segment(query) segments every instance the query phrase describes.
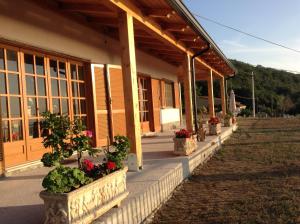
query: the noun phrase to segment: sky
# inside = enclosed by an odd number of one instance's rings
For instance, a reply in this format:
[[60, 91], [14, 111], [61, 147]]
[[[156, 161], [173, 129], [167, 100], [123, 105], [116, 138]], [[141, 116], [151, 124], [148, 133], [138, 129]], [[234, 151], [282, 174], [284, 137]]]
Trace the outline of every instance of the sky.
[[[191, 12], [206, 17], [224, 24], [241, 30], [300, 51], [300, 0], [184, 0], [184, 2]], [[196, 17], [200, 23], [228, 58], [240, 60], [254, 65], [258, 65], [297, 72], [300, 74], [300, 53], [293, 52], [252, 38], [231, 30], [224, 28], [212, 23]]]

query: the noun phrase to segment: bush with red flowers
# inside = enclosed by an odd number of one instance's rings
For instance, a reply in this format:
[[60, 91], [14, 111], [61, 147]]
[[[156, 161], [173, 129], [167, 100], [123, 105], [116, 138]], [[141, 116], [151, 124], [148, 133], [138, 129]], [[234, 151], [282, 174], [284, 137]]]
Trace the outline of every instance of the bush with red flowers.
[[190, 138], [192, 134], [191, 132], [185, 129], [180, 129], [179, 131], [175, 132], [175, 137], [178, 138]]
[[216, 125], [220, 123], [220, 121], [218, 117], [211, 117], [209, 121], [209, 124], [214, 125]]

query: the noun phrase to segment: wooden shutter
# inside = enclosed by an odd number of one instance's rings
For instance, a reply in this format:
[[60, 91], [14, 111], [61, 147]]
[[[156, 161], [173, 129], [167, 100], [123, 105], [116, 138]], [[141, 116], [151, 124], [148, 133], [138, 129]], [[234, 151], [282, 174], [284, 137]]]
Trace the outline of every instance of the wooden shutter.
[[174, 91], [175, 105], [176, 108], [180, 108], [180, 99], [179, 88], [179, 84], [176, 80], [176, 82], [174, 82]]
[[161, 130], [160, 116], [161, 102], [161, 81], [157, 79], [151, 79], [152, 93], [152, 98], [153, 112], [154, 130], [156, 132], [162, 131]]
[[113, 130], [113, 135], [126, 135], [126, 124], [125, 109], [124, 98], [123, 81], [123, 77], [121, 68], [113, 66], [109, 66], [108, 69], [110, 80], [110, 87], [112, 104], [112, 108]]
[[107, 145], [107, 140], [109, 136], [110, 139], [109, 119], [108, 104], [107, 100], [108, 98], [107, 93], [107, 89], [105, 77], [104, 68], [105, 67], [101, 66], [94, 65], [93, 68], [93, 78], [94, 82], [95, 94], [96, 116], [96, 120], [95, 118], [96, 126], [96, 144], [98, 147]]

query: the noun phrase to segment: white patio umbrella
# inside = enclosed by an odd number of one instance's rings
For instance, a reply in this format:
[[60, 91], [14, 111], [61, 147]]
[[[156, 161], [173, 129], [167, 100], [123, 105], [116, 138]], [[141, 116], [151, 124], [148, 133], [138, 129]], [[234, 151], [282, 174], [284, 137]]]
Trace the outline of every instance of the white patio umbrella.
[[229, 110], [232, 114], [237, 115], [235, 114], [236, 112], [236, 106], [235, 95], [233, 90], [232, 89], [230, 93], [229, 104]]

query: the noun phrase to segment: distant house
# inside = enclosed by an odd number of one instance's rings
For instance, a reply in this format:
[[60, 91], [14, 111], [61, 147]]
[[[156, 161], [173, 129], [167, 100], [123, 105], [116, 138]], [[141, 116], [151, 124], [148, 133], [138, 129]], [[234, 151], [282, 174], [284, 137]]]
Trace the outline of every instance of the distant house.
[[[74, 1], [64, 0], [41, 1], [37, 0], [0, 0], [0, 77], [1, 117], [0, 173], [9, 171], [37, 164], [45, 151], [42, 145], [42, 135], [40, 124], [42, 112], [49, 110], [55, 113], [68, 114], [71, 119], [80, 118], [88, 128], [94, 132], [94, 147], [106, 146], [107, 140], [118, 134], [127, 135], [131, 144], [131, 151], [137, 155], [139, 167], [142, 167], [141, 133], [156, 132], [170, 128], [179, 124], [181, 107], [180, 94], [185, 96], [186, 126], [189, 130], [193, 130], [193, 118], [191, 58], [196, 53], [203, 51], [195, 60], [195, 80], [208, 80], [208, 99], [211, 116], [214, 116], [213, 83], [214, 78], [220, 80], [222, 99], [215, 101], [221, 104], [225, 112], [226, 108], [224, 93], [224, 79], [234, 74], [235, 70], [222, 52], [181, 1], [177, 0], [141, 0], [137, 1], [121, 0], [94, 1], [78, 0]], [[184, 85], [184, 93], [179, 92], [179, 85]]]

